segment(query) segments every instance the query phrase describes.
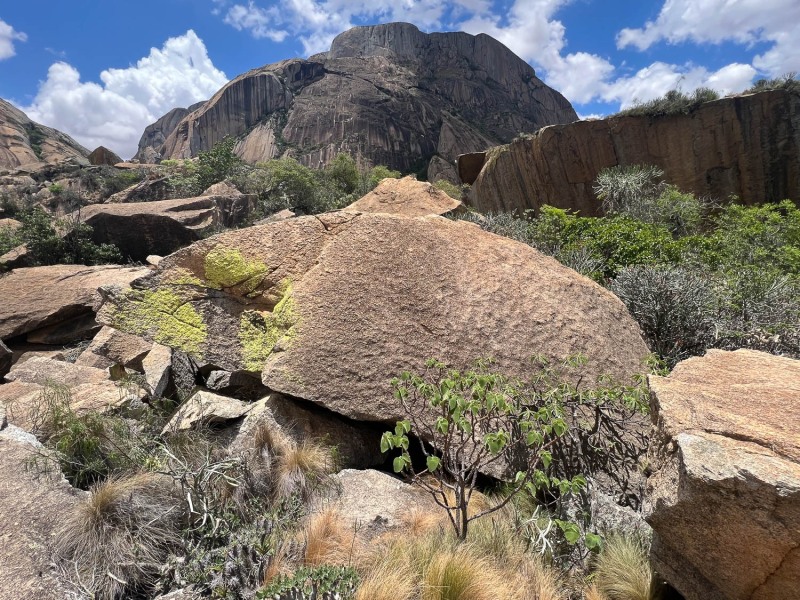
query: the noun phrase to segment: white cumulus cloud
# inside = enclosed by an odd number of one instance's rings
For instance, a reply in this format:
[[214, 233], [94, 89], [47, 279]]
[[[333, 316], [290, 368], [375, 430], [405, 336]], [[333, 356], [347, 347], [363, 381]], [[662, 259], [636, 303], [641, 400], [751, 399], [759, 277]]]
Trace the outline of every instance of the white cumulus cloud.
[[10, 25], [1, 19], [0, 20], [0, 60], [11, 58], [16, 54], [14, 43], [17, 41], [23, 42], [27, 41], [27, 36], [25, 33], [17, 31]]
[[214, 67], [203, 41], [190, 29], [185, 35], [168, 39], [161, 49], [152, 48], [149, 54], [130, 67], [120, 69], [110, 68], [100, 74], [101, 83], [83, 82], [77, 69], [65, 62], [55, 62], [48, 70], [47, 78], [41, 83], [36, 96], [30, 106], [21, 107], [33, 120], [65, 132], [90, 149], [104, 145], [127, 159], [135, 154], [139, 139], [145, 127], [173, 108], [188, 105], [208, 98], [227, 82], [226, 74]]
[[656, 19], [645, 23], [642, 28], [627, 28], [620, 31], [617, 37], [618, 48], [632, 46], [640, 50], [645, 50], [660, 41], [678, 43], [686, 41], [717, 44], [728, 41], [749, 45], [757, 43], [766, 43], [770, 45], [768, 50], [754, 58], [753, 65], [767, 75], [777, 76], [787, 72], [800, 70], [800, 52], [797, 41], [800, 30], [800, 2], [796, 0], [666, 0]]

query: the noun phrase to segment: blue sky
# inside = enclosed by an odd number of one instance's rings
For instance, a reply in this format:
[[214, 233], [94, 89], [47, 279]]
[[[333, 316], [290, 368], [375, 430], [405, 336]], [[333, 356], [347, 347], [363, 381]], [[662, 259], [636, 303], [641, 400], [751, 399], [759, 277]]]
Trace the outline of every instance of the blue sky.
[[678, 87], [687, 91], [704, 84], [725, 93], [741, 91], [756, 79], [800, 71], [800, 0], [350, 0], [140, 0], [134, 4], [105, 0], [21, 0], [0, 5], [0, 96], [15, 103], [35, 120], [66, 132], [91, 149], [102, 144], [129, 158], [145, 126], [175, 106], [185, 106], [210, 96], [229, 79], [252, 68], [290, 57], [302, 57], [327, 49], [333, 36], [351, 26], [392, 21], [410, 21], [425, 31], [462, 31], [491, 34], [535, 67], [540, 78], [564, 94], [582, 116], [609, 114], [637, 100], [646, 100]]

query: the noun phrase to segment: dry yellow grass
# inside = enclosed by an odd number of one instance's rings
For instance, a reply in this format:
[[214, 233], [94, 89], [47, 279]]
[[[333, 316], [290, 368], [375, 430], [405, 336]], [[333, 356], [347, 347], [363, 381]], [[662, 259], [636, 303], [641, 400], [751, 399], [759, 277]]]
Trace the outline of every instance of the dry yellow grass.
[[421, 600], [494, 600], [501, 598], [512, 600], [520, 599], [519, 591], [514, 584], [515, 582], [489, 561], [471, 551], [470, 547], [462, 544], [454, 549], [437, 553], [432, 559], [423, 573], [421, 589]]
[[296, 493], [306, 499], [312, 490], [314, 485], [330, 472], [332, 464], [329, 452], [321, 446], [309, 441], [304, 441], [297, 445], [291, 445], [281, 450], [275, 463], [275, 493], [278, 498], [287, 498]]
[[386, 563], [367, 573], [358, 588], [353, 600], [414, 600], [417, 596], [417, 587], [415, 574], [408, 565]]
[[647, 549], [643, 543], [635, 538], [615, 535], [608, 538], [604, 547], [595, 561], [594, 568], [594, 584], [598, 592], [609, 600], [656, 600], [661, 596], [647, 554]]
[[348, 524], [339, 512], [332, 508], [327, 507], [309, 517], [302, 532], [304, 544], [304, 564], [308, 566], [316, 566], [324, 564], [335, 565], [350, 565], [357, 550], [358, 542], [355, 528]]
[[608, 600], [597, 588], [595, 584], [591, 584], [584, 592], [584, 600]]

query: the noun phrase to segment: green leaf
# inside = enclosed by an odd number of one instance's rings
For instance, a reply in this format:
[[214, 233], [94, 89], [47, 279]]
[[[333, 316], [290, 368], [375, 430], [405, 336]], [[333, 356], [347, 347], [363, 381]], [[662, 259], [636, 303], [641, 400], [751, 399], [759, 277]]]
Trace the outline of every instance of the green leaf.
[[405, 457], [401, 456], [397, 456], [393, 461], [393, 468], [396, 473], [402, 472], [406, 465]]
[[440, 465], [440, 458], [433, 456], [428, 456], [426, 462], [428, 471], [432, 473], [438, 469]]
[[563, 533], [566, 540], [569, 544], [573, 544], [577, 543], [580, 539], [580, 531], [577, 525], [573, 523], [567, 522], [559, 521], [559, 525], [561, 528]]
[[380, 447], [381, 453], [385, 453], [389, 451], [390, 447], [389, 441], [388, 441], [386, 432], [384, 433], [381, 439], [380, 443]]
[[540, 454], [541, 459], [543, 464], [545, 468], [548, 468], [552, 462], [552, 454], [548, 451], [542, 451]]
[[603, 541], [602, 536], [595, 534], [587, 533], [584, 538], [587, 549], [591, 551], [598, 551], [601, 549]]

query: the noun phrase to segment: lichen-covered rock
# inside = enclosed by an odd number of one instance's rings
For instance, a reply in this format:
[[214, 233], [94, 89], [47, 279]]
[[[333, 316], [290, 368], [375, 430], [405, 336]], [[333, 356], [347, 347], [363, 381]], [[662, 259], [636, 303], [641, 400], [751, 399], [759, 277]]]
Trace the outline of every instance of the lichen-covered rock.
[[407, 22], [353, 28], [335, 37], [328, 53], [314, 55], [307, 60], [286, 60], [237, 76], [204, 104], [167, 130], [174, 119], [165, 117], [158, 128], [166, 138], [161, 146], [148, 129], [140, 145], [139, 157], [145, 157], [147, 147], [164, 158], [189, 158], [209, 149], [229, 135], [239, 139], [235, 151], [248, 163], [288, 155], [313, 168], [327, 163], [341, 151], [406, 172], [417, 171], [436, 155], [451, 164], [459, 154], [508, 142], [521, 132], [532, 132], [546, 125], [573, 121], [578, 117], [566, 99], [539, 80], [531, 67], [496, 40], [484, 34], [474, 36], [464, 33], [424, 33]]
[[497, 368], [517, 376], [529, 373], [530, 358], [539, 353], [556, 360], [578, 352], [591, 359], [584, 372], [586, 383], [604, 373], [624, 380], [639, 372], [648, 352], [635, 322], [613, 294], [527, 245], [484, 232], [473, 225], [437, 217], [412, 218], [341, 211], [231, 231], [197, 243], [164, 259], [152, 274], [133, 283], [131, 290], [108, 294], [99, 316], [100, 322], [193, 354], [200, 362], [230, 371], [244, 370], [261, 373], [264, 384], [271, 390], [318, 403], [349, 418], [384, 421], [401, 416], [388, 384], [391, 378], [406, 369], [421, 370], [425, 360], [434, 356], [461, 368], [484, 356], [496, 359]]
[[344, 209], [348, 211], [394, 214], [409, 217], [416, 217], [430, 215], [444, 215], [462, 208], [462, 203], [429, 183], [417, 181], [412, 175], [401, 179], [388, 178], [381, 181], [376, 188]]
[[800, 573], [800, 361], [747, 350], [731, 352], [712, 350], [703, 357], [680, 362], [668, 377], [651, 377], [653, 417], [657, 427], [651, 445], [651, 466], [654, 471], [649, 480], [644, 514], [656, 533], [651, 554], [656, 568], [687, 600], [775, 600], [796, 597]]
[[477, 164], [483, 166], [467, 197], [467, 203], [482, 212], [537, 210], [543, 204], [579, 211], [586, 216], [600, 214], [601, 206], [593, 191], [594, 180], [602, 169], [618, 165], [651, 164], [662, 168], [667, 181], [682, 190], [723, 200], [735, 195], [748, 205], [791, 199], [800, 204], [800, 93], [779, 90], [728, 98], [706, 103], [690, 114], [664, 117], [624, 116], [545, 127], [532, 136], [525, 136], [504, 147], [493, 148], [479, 164], [480, 156], [472, 153], [458, 159], [463, 182], [471, 183]]
[[91, 318], [95, 304], [99, 302], [98, 287], [105, 285], [127, 286], [130, 281], [147, 273], [147, 269], [137, 267], [56, 265], [18, 269], [0, 276], [0, 298], [4, 299], [0, 307], [0, 339], [4, 340], [85, 317]]

